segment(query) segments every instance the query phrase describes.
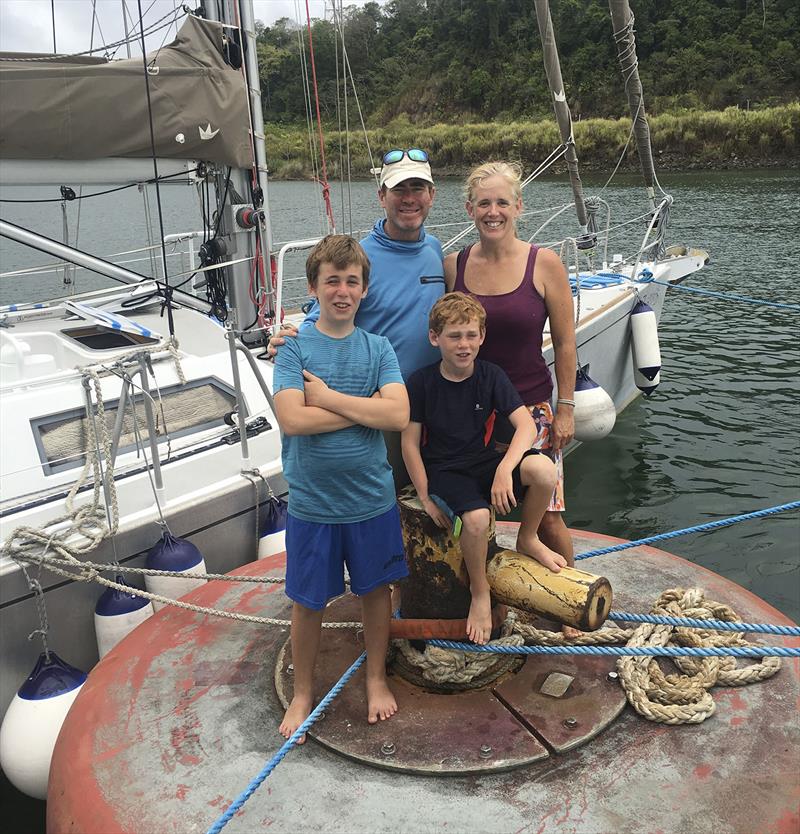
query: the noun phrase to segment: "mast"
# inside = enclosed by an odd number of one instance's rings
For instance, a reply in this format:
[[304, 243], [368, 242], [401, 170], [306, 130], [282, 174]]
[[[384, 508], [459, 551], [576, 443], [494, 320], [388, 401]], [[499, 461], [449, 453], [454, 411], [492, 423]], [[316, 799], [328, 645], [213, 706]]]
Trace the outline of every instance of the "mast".
[[562, 142], [566, 146], [565, 159], [568, 168], [578, 221], [584, 236], [587, 232], [587, 216], [574, 141], [571, 114], [566, 101], [558, 54], [548, 0], [535, 0], [536, 15], [543, 49], [543, 58], [546, 75], [553, 97], [553, 104]]
[[642, 88], [638, 70], [638, 60], [636, 52], [634, 29], [634, 17], [627, 0], [609, 0], [609, 5], [617, 50], [617, 55], [624, 81], [642, 173], [652, 210], [655, 210], [655, 172], [651, 147], [649, 126], [647, 121]]
[[228, 277], [227, 284], [231, 325], [236, 329], [244, 329], [251, 325], [257, 312], [250, 298], [251, 271], [260, 267], [255, 262], [256, 240], [260, 241], [260, 258], [263, 262], [269, 298], [269, 311], [275, 309], [270, 270], [270, 255], [272, 240], [270, 219], [265, 209], [267, 202], [267, 167], [264, 143], [264, 130], [256, 47], [255, 22], [250, 0], [203, 0], [204, 16], [242, 32], [242, 71], [247, 85], [250, 108], [250, 131], [252, 143], [254, 169], [231, 168], [229, 178], [224, 171], [216, 173], [217, 191], [220, 196], [227, 195], [220, 222], [218, 237], [224, 239], [227, 259], [248, 258], [243, 262], [227, 268]]

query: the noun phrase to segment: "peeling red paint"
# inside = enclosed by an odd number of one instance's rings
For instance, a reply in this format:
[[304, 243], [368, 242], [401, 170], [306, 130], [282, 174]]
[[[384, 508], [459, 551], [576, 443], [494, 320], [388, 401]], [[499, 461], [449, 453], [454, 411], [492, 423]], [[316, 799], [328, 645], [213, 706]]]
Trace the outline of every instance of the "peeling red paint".
[[707, 764], [703, 764], [695, 767], [693, 772], [695, 777], [701, 780], [706, 780], [713, 770], [713, 766]]
[[746, 723], [745, 717], [741, 716], [734, 716], [730, 722], [730, 727], [738, 727]]
[[176, 787], [175, 797], [180, 800], [185, 800], [187, 796], [190, 789], [188, 785], [182, 784], [178, 784], [177, 789]]
[[[786, 810], [775, 822], [774, 826], [770, 828], [770, 834], [796, 834], [800, 829], [800, 808], [794, 811]], [[768, 834], [765, 830], [764, 834]]]
[[725, 697], [728, 701], [730, 708], [737, 711], [748, 711], [748, 705], [742, 696], [739, 690], [729, 690], [728, 692], [719, 692], [719, 697]]

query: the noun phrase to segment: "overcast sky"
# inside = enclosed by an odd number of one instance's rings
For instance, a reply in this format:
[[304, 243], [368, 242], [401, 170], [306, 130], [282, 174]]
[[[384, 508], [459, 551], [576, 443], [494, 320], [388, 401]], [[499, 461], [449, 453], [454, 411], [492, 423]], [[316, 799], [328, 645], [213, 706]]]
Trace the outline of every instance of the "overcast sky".
[[[0, 51], [27, 52], [53, 52], [53, 28], [51, 0], [0, 0]], [[89, 49], [92, 36], [92, 0], [54, 0], [56, 29], [56, 44], [59, 52], [77, 52]], [[96, 16], [93, 46], [120, 40], [124, 34], [122, 18], [123, 0], [96, 0]], [[255, 17], [267, 25], [282, 17], [305, 20], [305, 0], [253, 0]], [[124, 0], [130, 17], [138, 22], [138, 8], [140, 2], [146, 27], [183, 3], [178, 0]], [[148, 49], [157, 48], [165, 38], [170, 41], [176, 32], [174, 26], [160, 32], [148, 40]], [[308, 0], [312, 18], [324, 16], [326, 4], [323, 0]], [[368, 0], [345, 0], [345, 6], [362, 5]], [[127, 57], [123, 47], [116, 57]], [[187, 0], [186, 5], [195, 6], [194, 0]]]

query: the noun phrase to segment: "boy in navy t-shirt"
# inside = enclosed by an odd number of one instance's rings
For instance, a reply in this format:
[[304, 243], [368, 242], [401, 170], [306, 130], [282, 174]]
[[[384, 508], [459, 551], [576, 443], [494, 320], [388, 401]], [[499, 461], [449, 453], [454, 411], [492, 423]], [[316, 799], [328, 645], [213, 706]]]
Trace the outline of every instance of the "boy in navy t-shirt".
[[360, 245], [348, 236], [328, 235], [311, 251], [306, 266], [310, 293], [319, 300], [320, 319], [297, 339], [289, 340], [277, 357], [274, 376], [275, 412], [284, 434], [282, 454], [289, 495], [286, 531], [286, 594], [294, 601], [291, 631], [295, 694], [278, 729], [288, 739], [310, 714], [314, 704], [313, 675], [319, 644], [323, 611], [328, 600], [344, 592], [343, 564], [347, 564], [352, 592], [361, 597], [366, 653], [367, 714], [369, 723], [390, 718], [398, 708], [387, 683], [385, 665], [391, 610], [389, 584], [407, 575], [392, 475], [381, 430], [401, 431], [407, 425], [409, 412], [407, 395], [394, 351], [386, 338], [368, 333], [354, 326], [354, 317], [369, 284], [369, 260]]
[[[429, 321], [429, 339], [441, 351], [441, 361], [416, 371], [406, 382], [411, 406], [411, 421], [402, 436], [403, 458], [424, 510], [440, 527], [449, 527], [448, 519], [430, 496], [438, 496], [462, 521], [460, 543], [469, 578], [472, 599], [467, 621], [467, 636], [477, 644], [487, 643], [491, 632], [491, 598], [485, 570], [491, 507], [505, 515], [522, 499], [522, 519], [516, 547], [555, 572], [567, 564], [564, 558], [541, 543], [536, 532], [549, 503], [556, 480], [556, 468], [549, 458], [530, 449], [536, 436], [535, 423], [504, 371], [495, 365], [476, 358], [485, 336], [485, 311], [475, 299], [457, 292], [443, 296], [432, 308]], [[506, 452], [496, 452], [492, 439], [495, 416], [497, 412], [507, 417], [516, 431]]]

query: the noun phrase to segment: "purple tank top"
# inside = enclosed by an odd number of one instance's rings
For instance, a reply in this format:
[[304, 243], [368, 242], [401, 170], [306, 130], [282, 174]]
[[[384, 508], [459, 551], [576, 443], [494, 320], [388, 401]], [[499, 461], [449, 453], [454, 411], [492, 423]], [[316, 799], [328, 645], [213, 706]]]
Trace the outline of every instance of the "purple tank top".
[[532, 244], [522, 281], [514, 291], [497, 295], [479, 295], [468, 290], [463, 279], [472, 245], [460, 251], [457, 258], [457, 271], [454, 289], [473, 296], [482, 304], [487, 314], [486, 337], [479, 354], [480, 358], [498, 365], [505, 371], [525, 404], [532, 405], [550, 399], [553, 388], [552, 377], [542, 354], [543, 330], [548, 315], [544, 301], [533, 284], [533, 274], [538, 247]]

